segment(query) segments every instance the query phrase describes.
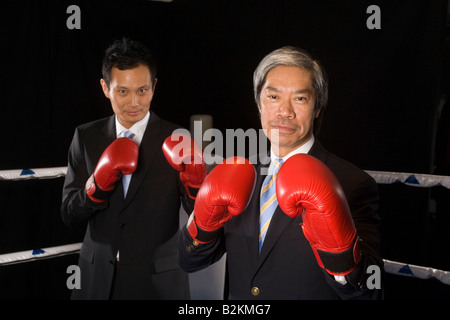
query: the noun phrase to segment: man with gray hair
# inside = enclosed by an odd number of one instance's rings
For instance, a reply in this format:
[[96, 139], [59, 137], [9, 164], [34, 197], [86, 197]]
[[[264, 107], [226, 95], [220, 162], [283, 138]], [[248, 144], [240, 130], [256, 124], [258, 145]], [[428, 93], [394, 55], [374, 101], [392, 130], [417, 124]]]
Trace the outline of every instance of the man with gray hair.
[[[205, 221], [215, 221], [215, 228], [198, 222], [195, 215], [182, 230], [179, 249], [181, 267], [188, 272], [197, 271], [217, 261], [227, 253], [226, 299], [380, 299], [382, 295], [382, 276], [383, 264], [380, 252], [380, 220], [377, 213], [378, 203], [377, 185], [369, 175], [352, 164], [328, 152], [316, 138], [328, 97], [328, 81], [323, 67], [306, 52], [298, 48], [287, 46], [276, 50], [264, 57], [255, 70], [253, 79], [255, 100], [260, 114], [262, 129], [271, 143], [270, 164], [256, 164], [257, 176], [255, 186], [247, 207], [240, 214], [230, 217], [228, 210], [214, 210]], [[221, 224], [216, 221], [228, 221]]]

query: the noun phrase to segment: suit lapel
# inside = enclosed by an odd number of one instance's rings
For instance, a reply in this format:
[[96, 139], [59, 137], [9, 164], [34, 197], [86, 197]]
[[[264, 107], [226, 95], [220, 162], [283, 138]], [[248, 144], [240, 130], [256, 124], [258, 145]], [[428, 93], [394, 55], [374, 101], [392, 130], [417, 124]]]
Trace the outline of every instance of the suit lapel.
[[101, 154], [116, 138], [115, 117], [114, 115], [108, 118], [107, 118], [103, 126], [100, 130], [102, 134], [100, 139], [97, 139], [97, 150], [100, 150]]
[[123, 206], [123, 208], [129, 204], [132, 200], [136, 194], [145, 177], [148, 170], [155, 156], [158, 152], [162, 152], [161, 149], [162, 144], [160, 137], [161, 133], [161, 129], [159, 119], [156, 114], [152, 113], [139, 148], [139, 152], [138, 163], [136, 171], [133, 173]]
[[[294, 219], [288, 216], [283, 212], [278, 205], [274, 213], [272, 218], [268, 229], [267, 234], [257, 260], [258, 262], [258, 268], [264, 261], [286, 228]], [[326, 161], [326, 152], [316, 139], [309, 153], [307, 153], [311, 155], [324, 162]], [[261, 179], [261, 184], [259, 184], [259, 189], [255, 190], [255, 192], [258, 191], [258, 200], [259, 198], [259, 192], [261, 187], [262, 181]], [[259, 199], [258, 201], [258, 213], [259, 211]], [[258, 235], [255, 237], [258, 238]], [[259, 235], [259, 229], [258, 232]]]
[[281, 207], [277, 206], [270, 223], [261, 251], [259, 255], [258, 262], [258, 266], [260, 266], [266, 258], [272, 249], [287, 226], [291, 223], [293, 219], [285, 214], [280, 208]]
[[318, 139], [316, 139], [308, 154], [318, 159], [324, 163], [326, 164], [327, 158], [327, 152], [317, 140]]

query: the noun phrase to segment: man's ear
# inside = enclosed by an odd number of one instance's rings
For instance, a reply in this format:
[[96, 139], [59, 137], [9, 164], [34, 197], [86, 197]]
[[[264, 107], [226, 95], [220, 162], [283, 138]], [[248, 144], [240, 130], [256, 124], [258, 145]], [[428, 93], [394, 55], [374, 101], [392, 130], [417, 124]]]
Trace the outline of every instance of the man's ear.
[[100, 83], [104, 94], [107, 98], [110, 98], [109, 91], [109, 89], [107, 85], [105, 80], [104, 79], [100, 79]]
[[316, 120], [319, 116], [321, 111], [322, 111], [322, 107], [320, 105], [315, 111], [315, 118]]
[[152, 85], [152, 90], [154, 94], [156, 86], [157, 80], [157, 78], [155, 78]]
[[261, 120], [261, 105], [259, 104], [257, 104], [258, 112], [259, 119]]

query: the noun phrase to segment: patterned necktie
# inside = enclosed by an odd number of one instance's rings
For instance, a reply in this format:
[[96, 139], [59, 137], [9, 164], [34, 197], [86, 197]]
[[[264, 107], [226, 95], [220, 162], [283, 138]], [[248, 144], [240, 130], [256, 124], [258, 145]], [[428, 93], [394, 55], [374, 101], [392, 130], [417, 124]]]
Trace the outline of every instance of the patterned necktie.
[[[129, 175], [122, 175], [122, 179], [124, 194], [124, 198], [125, 198], [127, 193], [131, 178], [132, 174], [127, 174]], [[119, 137], [126, 137], [132, 139], [134, 138], [135, 134], [130, 131], [126, 130], [124, 131], [122, 131], [119, 135]]]
[[260, 220], [259, 225], [260, 229], [259, 240], [259, 251], [261, 251], [262, 245], [266, 235], [272, 216], [278, 204], [276, 197], [276, 178], [279, 170], [283, 162], [283, 159], [277, 159], [272, 162], [273, 168], [272, 175], [267, 175], [263, 183], [260, 196]]

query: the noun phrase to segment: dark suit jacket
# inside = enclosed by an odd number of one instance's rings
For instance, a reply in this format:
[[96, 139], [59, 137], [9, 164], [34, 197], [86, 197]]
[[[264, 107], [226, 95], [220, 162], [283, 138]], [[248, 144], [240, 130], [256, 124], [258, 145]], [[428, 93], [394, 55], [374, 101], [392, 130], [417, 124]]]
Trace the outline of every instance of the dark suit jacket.
[[200, 269], [217, 260], [226, 252], [227, 256], [227, 292], [225, 298], [236, 299], [331, 299], [367, 298], [374, 299], [381, 296], [381, 290], [367, 290], [366, 279], [370, 274], [365, 273], [368, 265], [377, 264], [383, 271], [379, 248], [380, 233], [379, 228], [380, 221], [377, 212], [378, 192], [376, 183], [368, 174], [346, 161], [326, 151], [316, 139], [309, 153], [323, 162], [334, 172], [341, 184], [348, 200], [358, 234], [362, 241], [362, 259], [357, 269], [347, 276], [347, 284], [343, 285], [337, 282], [319, 266], [309, 243], [304, 236], [300, 226], [302, 217], [289, 218], [278, 206], [271, 221], [261, 252], [258, 253], [259, 192], [265, 176], [261, 174], [261, 167], [257, 166], [257, 180], [254, 192], [248, 207], [241, 215], [232, 218], [223, 228], [223, 235], [211, 243], [196, 246], [192, 245], [192, 239], [186, 229], [182, 229], [182, 237], [180, 241], [180, 263], [184, 270], [191, 272]]
[[71, 227], [82, 225], [88, 220], [86, 233], [80, 253], [79, 266], [81, 270], [81, 289], [74, 289], [72, 295], [73, 299], [109, 299], [115, 270], [117, 252], [120, 251], [120, 276], [124, 283], [121, 289], [121, 295], [131, 299], [189, 299], [189, 291], [187, 274], [179, 268], [177, 261], [177, 243], [179, 232], [180, 198], [187, 212], [191, 212], [193, 203], [188, 200], [179, 178], [179, 173], [168, 164], [161, 149], [164, 139], [171, 135], [177, 126], [160, 118], [152, 112], [139, 149], [138, 167], [132, 176], [126, 199], [124, 199], [122, 183], [118, 182], [114, 192], [106, 203], [96, 204], [88, 198], [85, 191], [85, 183], [93, 172], [103, 151], [116, 137], [114, 116], [79, 126], [75, 131], [68, 157], [68, 170], [64, 185], [61, 213], [64, 222]]

